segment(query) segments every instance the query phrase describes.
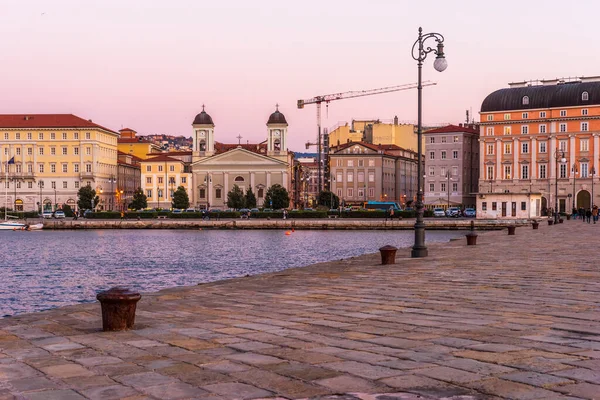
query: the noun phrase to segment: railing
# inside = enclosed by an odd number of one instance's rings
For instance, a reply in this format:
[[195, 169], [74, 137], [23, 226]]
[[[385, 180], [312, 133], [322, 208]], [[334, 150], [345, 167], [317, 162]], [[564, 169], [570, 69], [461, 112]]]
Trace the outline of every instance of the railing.
[[94, 174], [91, 172], [84, 172], [80, 173], [80, 179], [94, 179]]

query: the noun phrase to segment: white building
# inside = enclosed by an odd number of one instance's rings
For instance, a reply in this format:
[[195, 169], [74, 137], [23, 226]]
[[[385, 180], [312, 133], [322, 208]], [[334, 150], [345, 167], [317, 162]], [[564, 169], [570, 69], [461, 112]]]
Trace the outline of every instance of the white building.
[[504, 193], [477, 193], [477, 212], [476, 217], [479, 219], [526, 219], [537, 218], [541, 216], [542, 197], [542, 193], [508, 192]]

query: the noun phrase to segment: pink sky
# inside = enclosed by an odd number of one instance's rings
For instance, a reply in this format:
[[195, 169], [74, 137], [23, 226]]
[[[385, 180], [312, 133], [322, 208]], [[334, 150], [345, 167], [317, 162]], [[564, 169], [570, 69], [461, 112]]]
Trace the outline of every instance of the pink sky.
[[[4, 0], [0, 5], [0, 51], [2, 75], [0, 82], [0, 113], [72, 113], [116, 130], [127, 126], [143, 134], [191, 135], [191, 122], [204, 103], [216, 124], [216, 140], [234, 144], [239, 133], [244, 141], [259, 142], [266, 137], [265, 122], [278, 102], [288, 121], [290, 150], [303, 150], [305, 142], [316, 137], [316, 113], [314, 105], [298, 111], [295, 101], [329, 93], [368, 89], [416, 82], [417, 69], [410, 53], [420, 24], [425, 32], [436, 31], [445, 35], [448, 69], [440, 74], [432, 68], [434, 57], [430, 55], [424, 66], [424, 78], [437, 82], [437, 86], [424, 89], [424, 123], [464, 122], [465, 110], [471, 108], [476, 116], [484, 96], [512, 81], [600, 74], [600, 63], [597, 58], [596, 25], [591, 16], [600, 13], [600, 1], [578, 1], [571, 6], [558, 1], [462, 1], [306, 0], [297, 2], [262, 0], [216, 1], [198, 0], [158, 1]], [[341, 121], [369, 118], [391, 119], [396, 114], [401, 121], [417, 121], [416, 90], [332, 102], [322, 124], [329, 128]]]

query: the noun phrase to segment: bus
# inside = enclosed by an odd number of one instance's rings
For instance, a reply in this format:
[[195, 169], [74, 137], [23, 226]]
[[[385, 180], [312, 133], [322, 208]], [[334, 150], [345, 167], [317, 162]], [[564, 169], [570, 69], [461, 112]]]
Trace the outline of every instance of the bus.
[[403, 211], [402, 210], [400, 206], [397, 202], [387, 201], [369, 201], [364, 204], [364, 208], [368, 210], [379, 210], [386, 211], [390, 210], [390, 208], [394, 210], [395, 214], [397, 212]]

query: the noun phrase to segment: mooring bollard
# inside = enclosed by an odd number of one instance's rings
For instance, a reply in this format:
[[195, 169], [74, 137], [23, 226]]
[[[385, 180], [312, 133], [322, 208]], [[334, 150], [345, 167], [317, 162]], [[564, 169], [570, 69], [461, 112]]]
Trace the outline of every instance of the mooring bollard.
[[471, 221], [470, 224], [470, 231], [467, 235], [466, 233], [467, 243], [467, 245], [476, 245], [477, 237], [478, 235], [475, 233], [474, 228], [474, 221]]
[[382, 265], [395, 264], [395, 260], [397, 248], [393, 246], [389, 245], [388, 245], [381, 247], [379, 250], [381, 254]]
[[561, 218], [559, 218], [558, 222], [561, 223], [563, 223], [563, 219]]
[[552, 219], [548, 219], [548, 225], [553, 225], [554, 221]]
[[516, 226], [515, 228], [515, 226], [508, 226], [508, 235], [515, 235]]
[[534, 230], [538, 230], [539, 226], [539, 223], [537, 221], [533, 221], [532, 223], [532, 227]]
[[114, 287], [109, 290], [98, 293], [97, 298], [101, 302], [103, 331], [119, 331], [133, 328], [135, 318], [136, 304], [141, 299], [141, 295], [124, 287]]

